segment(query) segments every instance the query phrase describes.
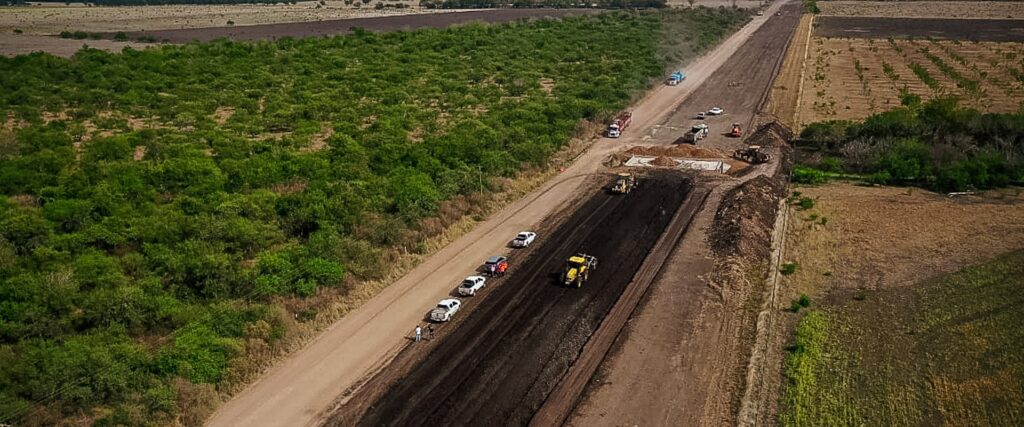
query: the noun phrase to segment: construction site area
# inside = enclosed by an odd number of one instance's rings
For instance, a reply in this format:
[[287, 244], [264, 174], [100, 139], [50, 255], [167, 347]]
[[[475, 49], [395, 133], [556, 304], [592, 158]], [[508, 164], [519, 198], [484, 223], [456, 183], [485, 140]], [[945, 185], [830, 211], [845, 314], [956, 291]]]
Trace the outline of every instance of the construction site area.
[[[785, 196], [787, 163], [785, 146], [792, 132], [758, 114], [799, 17], [799, 4], [786, 3], [712, 73], [666, 113], [646, 110], [643, 106], [660, 100], [658, 94], [632, 111], [644, 121], [624, 123], [621, 139], [601, 140], [573, 166], [592, 170], [580, 176], [571, 169], [562, 174], [585, 179], [570, 184], [574, 194], [540, 222], [537, 246], [510, 255], [510, 273], [472, 300], [456, 319], [440, 326], [433, 340], [406, 345], [388, 364], [344, 392], [322, 416], [325, 425], [468, 425], [473, 424], [538, 425], [586, 425], [672, 419], [689, 424], [715, 425], [735, 417], [744, 381], [740, 374], [749, 356], [757, 304], [764, 298], [749, 272], [766, 266], [778, 201]], [[600, 261], [580, 288], [565, 286], [559, 278], [568, 258], [579, 252]], [[703, 119], [715, 131], [701, 138], [700, 145], [678, 144], [677, 138], [695, 122], [694, 114], [720, 104], [725, 113]], [[635, 189], [613, 191], [616, 171], [632, 170], [639, 177]], [[747, 131], [741, 138], [730, 134], [729, 122]], [[683, 346], [688, 342], [702, 342], [700, 347]]]

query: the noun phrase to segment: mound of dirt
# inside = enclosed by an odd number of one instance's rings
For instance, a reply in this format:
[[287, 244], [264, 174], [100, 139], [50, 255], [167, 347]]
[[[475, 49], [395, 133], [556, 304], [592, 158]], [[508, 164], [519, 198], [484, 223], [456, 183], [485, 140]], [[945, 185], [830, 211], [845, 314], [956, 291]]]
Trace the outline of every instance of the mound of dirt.
[[676, 166], [676, 162], [670, 158], [665, 156], [659, 156], [649, 163], [654, 166], [667, 167], [672, 167]]
[[785, 145], [794, 137], [793, 131], [786, 126], [777, 121], [771, 121], [759, 127], [756, 132], [749, 137], [746, 142], [750, 145], [758, 145], [766, 147], [771, 147]]
[[716, 254], [723, 256], [738, 256], [746, 258], [767, 259], [770, 255], [772, 230], [778, 210], [779, 202], [788, 192], [784, 174], [779, 174], [772, 178], [761, 176], [749, 180], [726, 193], [718, 210], [709, 237], [710, 245]]
[[631, 148], [625, 152], [632, 155], [653, 156], [681, 157], [698, 158], [721, 158], [726, 157], [723, 153], [717, 150], [700, 147], [692, 145], [682, 145], [662, 146], [637, 146]]

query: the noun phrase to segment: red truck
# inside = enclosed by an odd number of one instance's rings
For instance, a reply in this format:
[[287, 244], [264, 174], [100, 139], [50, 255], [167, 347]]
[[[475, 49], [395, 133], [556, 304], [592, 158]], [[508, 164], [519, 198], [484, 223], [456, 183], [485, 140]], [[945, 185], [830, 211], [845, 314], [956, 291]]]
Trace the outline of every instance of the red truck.
[[632, 117], [632, 112], [623, 112], [610, 124], [606, 131], [606, 136], [610, 138], [617, 138], [621, 136], [621, 132], [625, 130], [630, 125]]

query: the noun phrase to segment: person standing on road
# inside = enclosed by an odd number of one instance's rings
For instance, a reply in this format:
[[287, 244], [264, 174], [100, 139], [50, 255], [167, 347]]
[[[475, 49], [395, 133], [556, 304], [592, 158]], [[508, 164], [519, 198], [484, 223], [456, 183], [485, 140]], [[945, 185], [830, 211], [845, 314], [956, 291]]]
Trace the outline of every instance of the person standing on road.
[[422, 338], [422, 332], [421, 328], [418, 324], [415, 330], [415, 342], [420, 342]]
[[428, 330], [428, 332], [427, 336], [429, 340], [432, 340], [434, 337], [434, 329], [432, 325], [428, 325], [427, 332]]

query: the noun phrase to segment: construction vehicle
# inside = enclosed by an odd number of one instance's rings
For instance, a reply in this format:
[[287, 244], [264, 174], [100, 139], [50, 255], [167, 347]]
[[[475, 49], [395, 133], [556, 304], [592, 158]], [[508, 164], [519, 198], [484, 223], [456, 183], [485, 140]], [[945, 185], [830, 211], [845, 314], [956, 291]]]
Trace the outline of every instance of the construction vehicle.
[[704, 123], [695, 123], [687, 133], [683, 135], [683, 142], [696, 144], [696, 142], [702, 139], [706, 138], [709, 133], [709, 126]]
[[742, 133], [741, 127], [740, 123], [733, 123], [731, 132], [729, 134], [730, 137], [741, 137]]
[[610, 124], [606, 131], [606, 136], [610, 138], [619, 138], [622, 132], [630, 125], [632, 117], [632, 112], [623, 112]]
[[680, 84], [685, 78], [685, 74], [680, 71], [676, 71], [670, 75], [666, 81], [667, 85], [674, 86]]
[[743, 149], [736, 150], [733, 154], [734, 158], [753, 164], [765, 163], [771, 160], [771, 154], [761, 149], [761, 146], [753, 145]]
[[617, 180], [610, 190], [615, 194], [627, 194], [638, 186], [638, 181], [634, 173], [624, 172], [617, 175]]
[[562, 277], [565, 286], [580, 288], [589, 277], [590, 272], [596, 268], [598, 262], [596, 257], [589, 255], [580, 253], [573, 256], [567, 260], [565, 270]]

